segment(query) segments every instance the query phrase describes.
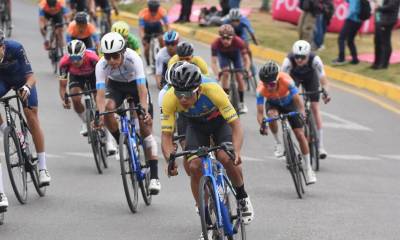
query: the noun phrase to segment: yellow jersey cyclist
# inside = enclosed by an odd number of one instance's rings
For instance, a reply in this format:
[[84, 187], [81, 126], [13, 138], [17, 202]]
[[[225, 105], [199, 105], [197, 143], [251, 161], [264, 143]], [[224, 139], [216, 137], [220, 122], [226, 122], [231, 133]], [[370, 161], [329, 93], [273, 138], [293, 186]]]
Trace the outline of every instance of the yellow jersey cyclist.
[[[221, 151], [216, 153], [216, 157], [223, 165], [236, 190], [238, 199], [244, 222], [249, 224], [254, 217], [253, 208], [249, 197], [245, 190], [240, 157], [241, 149], [243, 141], [243, 131], [240, 121], [236, 112], [223, 89], [216, 83], [211, 82], [207, 83], [202, 83], [202, 76], [198, 67], [185, 61], [181, 66], [176, 67], [171, 74], [171, 83], [172, 87], [167, 91], [162, 101], [161, 130], [161, 139], [164, 158], [168, 161], [170, 155], [174, 152], [173, 137], [175, 122], [175, 113], [182, 113], [188, 120], [188, 125], [186, 128], [186, 145], [185, 150], [195, 150], [202, 146], [210, 146], [210, 138], [212, 137], [215, 144], [219, 145], [225, 142], [233, 143], [235, 154], [234, 162], [225, 152]], [[195, 156], [184, 160], [184, 167], [191, 180], [191, 187], [193, 196], [198, 207], [199, 198], [198, 194], [199, 182], [202, 175], [200, 158]], [[178, 174], [176, 164], [170, 174], [174, 176]]]
[[165, 75], [167, 71], [168, 65], [168, 63], [172, 56], [176, 55], [177, 45], [179, 42], [179, 33], [173, 30], [167, 32], [165, 32], [163, 36], [164, 44], [165, 42], [165, 47], [161, 48], [156, 57], [156, 65], [155, 76], [157, 87], [161, 90], [166, 83], [165, 79]]
[[125, 39], [127, 46], [127, 48], [129, 48], [135, 51], [140, 55], [140, 43], [136, 36], [134, 34], [130, 33], [130, 26], [124, 21], [118, 21], [114, 23], [111, 28], [111, 32], [116, 32], [120, 34]]
[[[140, 104], [144, 109], [145, 115], [133, 121], [138, 122], [145, 149], [146, 159], [149, 159], [150, 173], [150, 182], [149, 187], [150, 193], [155, 195], [159, 193], [161, 186], [158, 176], [158, 152], [157, 143], [152, 133], [152, 129], [153, 123], [152, 118], [153, 112], [148, 89], [147, 89], [143, 63], [139, 55], [130, 48], [126, 48], [126, 44], [124, 38], [119, 34], [115, 32], [110, 32], [103, 36], [101, 40], [101, 51], [105, 54], [96, 65], [96, 87], [97, 91], [96, 100], [97, 107], [100, 112], [109, 111], [116, 109], [123, 103], [126, 98], [132, 98], [135, 105]], [[100, 126], [104, 123], [118, 144], [120, 132], [117, 121], [113, 113], [105, 116], [101, 116], [99, 120]]]
[[[295, 111], [299, 112], [300, 114], [293, 117], [289, 117], [289, 122], [298, 142], [299, 142], [300, 148], [305, 165], [304, 169], [307, 184], [313, 184], [317, 180], [314, 172], [311, 166], [308, 142], [305, 136], [303, 126], [304, 124], [301, 118], [305, 116], [305, 111], [302, 99], [298, 93], [298, 89], [293, 80], [289, 75], [281, 71], [277, 63], [273, 61], [267, 61], [261, 68], [259, 71], [259, 77], [261, 81], [257, 89], [257, 120], [260, 125], [260, 133], [267, 135], [267, 127], [262, 126], [264, 115], [264, 107], [268, 117], [274, 117], [281, 113], [287, 113]], [[276, 121], [269, 123], [270, 128], [277, 145], [281, 142], [278, 135], [278, 125]]]
[[[297, 86], [301, 85], [304, 90], [310, 92], [317, 92], [321, 84], [323, 92], [322, 98], [325, 104], [329, 102], [331, 98], [328, 93], [328, 80], [324, 70], [324, 65], [320, 57], [311, 52], [311, 46], [306, 40], [298, 40], [293, 45], [292, 50], [284, 60], [282, 66], [282, 71], [288, 73], [294, 80]], [[318, 150], [320, 159], [324, 159], [327, 157], [327, 153], [324, 147], [323, 138], [322, 119], [320, 113], [320, 107], [319, 103], [320, 97], [320, 93], [316, 93], [309, 96], [311, 103], [311, 109], [315, 118], [316, 127], [318, 131], [319, 143]]]
[[192, 44], [188, 42], [180, 42], [177, 47], [177, 52], [169, 61], [167, 66], [171, 66], [175, 63], [179, 61], [186, 61], [192, 63], [198, 67], [203, 75], [209, 75], [208, 67], [206, 62], [199, 56], [195, 56], [193, 55], [194, 51], [194, 48]]

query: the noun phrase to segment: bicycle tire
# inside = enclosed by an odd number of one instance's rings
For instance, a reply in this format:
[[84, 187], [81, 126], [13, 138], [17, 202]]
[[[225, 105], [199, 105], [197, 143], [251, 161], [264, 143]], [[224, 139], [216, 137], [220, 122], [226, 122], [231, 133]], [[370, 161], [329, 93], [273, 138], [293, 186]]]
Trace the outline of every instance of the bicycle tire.
[[239, 98], [238, 89], [236, 83], [236, 78], [234, 73], [232, 72], [231, 71], [230, 78], [230, 91], [229, 89], [230, 100], [237, 113], [239, 113]]
[[40, 197], [44, 197], [46, 193], [47, 187], [45, 186], [40, 186], [39, 179], [39, 171], [37, 166], [37, 162], [35, 162], [35, 164], [31, 166], [31, 168], [29, 172], [36, 191]]
[[316, 127], [314, 115], [313, 114], [311, 110], [308, 116], [307, 123], [309, 130], [309, 139], [310, 157], [311, 165], [315, 171], [319, 171], [320, 164], [319, 153], [318, 148], [319, 150], [319, 141]]
[[[225, 189], [225, 198], [224, 196], [226, 207], [227, 205], [228, 212], [230, 216], [231, 220], [231, 224], [235, 225], [235, 220], [239, 221], [238, 220], [239, 212], [238, 203], [235, 196], [233, 187], [228, 178], [224, 175]], [[232, 236], [228, 236], [227, 239], [230, 240], [246, 240], [247, 237], [246, 232], [245, 225], [243, 221], [239, 220], [240, 221], [239, 225], [239, 229], [237, 229], [237, 233], [236, 233]], [[236, 211], [236, 216], [233, 212], [233, 210], [237, 210]], [[235, 209], [231, 207], [234, 206], [236, 205]]]
[[4, 214], [5, 216], [4, 212], [0, 212], [0, 225], [3, 225], [4, 223], [4, 218], [5, 220]]
[[286, 159], [287, 163], [287, 167], [290, 173], [295, 186], [295, 189], [299, 199], [303, 198], [302, 197], [302, 192], [298, 176], [298, 169], [295, 160], [295, 154], [293, 146], [293, 144], [290, 137], [289, 132], [285, 132], [283, 137], [285, 152]]
[[[21, 204], [25, 204], [27, 200], [27, 173], [25, 167], [25, 160], [21, 148], [19, 141], [14, 128], [8, 127], [4, 131], [4, 150], [7, 167], [10, 180], [12, 187], [17, 199]], [[11, 142], [15, 147], [15, 152], [17, 155], [18, 159], [16, 163], [12, 162], [10, 156], [11, 152], [10, 151]], [[17, 170], [21, 176], [20, 182], [17, 184], [16, 178], [18, 174], [13, 172], [13, 168], [17, 168], [15, 167], [19, 168]], [[9, 141], [11, 137], [12, 141]], [[18, 186], [19, 183], [22, 186]]]
[[[98, 140], [97, 131], [93, 130], [89, 130], [90, 128], [88, 130], [88, 136], [92, 150], [96, 167], [97, 170], [99, 174], [102, 174], [103, 173], [100, 160], [101, 156], [100, 149], [100, 144]], [[90, 119], [94, 119], [94, 114], [92, 110], [87, 110], [86, 113], [86, 124], [90, 126]]]
[[127, 143], [127, 138], [124, 134], [120, 134], [119, 145], [120, 163], [122, 180], [125, 194], [128, 205], [132, 213], [136, 213], [138, 205], [138, 182], [136, 176], [132, 170], [131, 163], [133, 160], [129, 151], [129, 147]]
[[[144, 201], [147, 206], [151, 205], [152, 200], [152, 196], [149, 189], [150, 179], [150, 170], [148, 162], [144, 161], [146, 165], [142, 166], [141, 166], [143, 171], [145, 172], [145, 176], [143, 180], [139, 181], [139, 186], [141, 190], [142, 196]], [[145, 160], [143, 145], [139, 145], [141, 146], [138, 146], [139, 155], [139, 159], [141, 160]]]
[[106, 145], [106, 133], [103, 131], [105, 130], [98, 130], [96, 131], [98, 139], [100, 146], [100, 150], [99, 148], [100, 153], [100, 157], [102, 161], [103, 166], [104, 168], [108, 168], [108, 164], [107, 157], [108, 157]]
[[[217, 227], [217, 219], [218, 215], [216, 209], [217, 200], [215, 197], [215, 190], [211, 180], [209, 176], [203, 176], [200, 181], [199, 190], [199, 210], [201, 222], [203, 236], [204, 240], [223, 240], [224, 236], [224, 230]], [[208, 230], [210, 230], [210, 226], [212, 226], [213, 234], [212, 239], [208, 238]], [[211, 222], [207, 224], [206, 215], [206, 205], [208, 210], [208, 214]]]

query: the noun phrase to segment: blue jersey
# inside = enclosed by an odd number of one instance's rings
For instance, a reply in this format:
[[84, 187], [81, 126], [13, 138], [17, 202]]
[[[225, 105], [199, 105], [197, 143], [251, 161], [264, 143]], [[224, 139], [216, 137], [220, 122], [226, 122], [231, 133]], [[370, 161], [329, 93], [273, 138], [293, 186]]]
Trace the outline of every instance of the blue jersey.
[[235, 34], [241, 38], [243, 40], [247, 42], [250, 40], [248, 35], [247, 32], [247, 31], [253, 34], [254, 34], [254, 31], [249, 20], [244, 16], [242, 16], [240, 20], [240, 22], [238, 26], [236, 26], [232, 25], [230, 19], [226, 19], [224, 22], [224, 24], [231, 24], [233, 28], [234, 28], [235, 32]]
[[3, 60], [0, 64], [0, 82], [4, 82], [8, 84], [7, 85], [18, 88], [23, 86], [25, 84], [27, 75], [31, 74], [33, 73], [31, 65], [27, 57], [24, 49], [22, 45], [15, 41], [9, 40], [5, 40], [5, 55]]

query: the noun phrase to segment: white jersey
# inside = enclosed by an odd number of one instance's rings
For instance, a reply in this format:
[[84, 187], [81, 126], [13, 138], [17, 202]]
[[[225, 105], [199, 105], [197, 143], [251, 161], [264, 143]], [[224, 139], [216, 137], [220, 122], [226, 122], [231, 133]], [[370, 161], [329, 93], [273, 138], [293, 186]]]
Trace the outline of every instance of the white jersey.
[[103, 56], [96, 65], [96, 87], [97, 89], [105, 87], [106, 79], [118, 82], [127, 83], [135, 81], [139, 84], [145, 84], [146, 82], [144, 70], [143, 62], [140, 56], [134, 51], [128, 48], [127, 48], [123, 56], [123, 63], [119, 67], [113, 68], [109, 65]]
[[169, 55], [166, 47], [164, 47], [157, 53], [156, 60], [156, 75], [162, 75], [164, 71], [167, 68], [169, 59], [173, 56], [171, 56]]
[[[319, 56], [315, 56], [313, 59], [311, 66], [316, 72], [319, 78], [320, 79], [325, 76], [324, 65], [320, 57]], [[292, 69], [293, 68], [292, 63], [288, 57], [286, 57], [283, 62], [282, 65], [282, 71], [286, 73], [290, 74], [290, 73]]]

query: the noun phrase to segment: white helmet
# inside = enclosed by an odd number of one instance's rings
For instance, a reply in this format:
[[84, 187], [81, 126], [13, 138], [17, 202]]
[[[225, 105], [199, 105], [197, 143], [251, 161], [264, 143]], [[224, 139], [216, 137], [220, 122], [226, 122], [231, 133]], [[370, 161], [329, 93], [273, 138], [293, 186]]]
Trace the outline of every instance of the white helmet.
[[311, 48], [310, 44], [307, 41], [303, 40], [297, 40], [293, 45], [292, 50], [293, 54], [297, 55], [301, 55], [308, 56], [310, 54]]
[[101, 51], [106, 54], [109, 53], [116, 53], [122, 51], [125, 47], [125, 41], [124, 39], [119, 33], [115, 32], [111, 32], [104, 35], [101, 40]]
[[77, 56], [77, 57], [81, 57], [84, 55], [86, 48], [86, 47], [83, 41], [75, 39], [75, 40], [70, 41], [67, 46], [67, 52], [70, 57]]

